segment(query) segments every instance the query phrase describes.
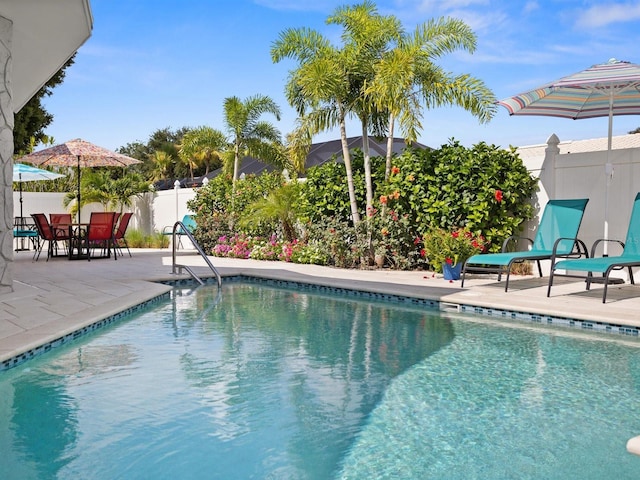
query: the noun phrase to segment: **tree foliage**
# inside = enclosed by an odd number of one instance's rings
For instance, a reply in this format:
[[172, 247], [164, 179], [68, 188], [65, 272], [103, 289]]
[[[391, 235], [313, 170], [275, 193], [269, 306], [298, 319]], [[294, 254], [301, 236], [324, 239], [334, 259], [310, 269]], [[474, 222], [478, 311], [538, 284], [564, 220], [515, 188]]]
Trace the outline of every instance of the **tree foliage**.
[[14, 116], [14, 128], [13, 132], [14, 152], [20, 156], [28, 153], [32, 150], [32, 146], [44, 142], [46, 138], [45, 129], [52, 123], [54, 116], [46, 110], [42, 104], [42, 99], [52, 95], [54, 88], [63, 82], [66, 74], [66, 69], [74, 64], [75, 54], [44, 85]]

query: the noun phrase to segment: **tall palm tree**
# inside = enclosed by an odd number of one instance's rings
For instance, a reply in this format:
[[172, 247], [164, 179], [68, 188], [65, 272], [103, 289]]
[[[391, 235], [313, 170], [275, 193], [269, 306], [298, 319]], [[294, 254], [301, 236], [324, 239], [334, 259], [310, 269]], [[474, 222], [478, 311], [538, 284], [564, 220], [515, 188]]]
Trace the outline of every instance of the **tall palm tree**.
[[385, 178], [389, 177], [391, 169], [391, 157], [395, 123], [397, 119], [408, 143], [415, 141], [422, 126], [420, 121], [422, 117], [421, 107], [433, 108], [445, 105], [457, 105], [469, 111], [482, 122], [488, 122], [496, 112], [495, 98], [491, 90], [480, 80], [466, 74], [454, 75], [435, 65], [434, 61], [441, 56], [459, 49], [473, 53], [476, 47], [476, 37], [470, 27], [460, 20], [448, 18], [439, 18], [417, 26], [412, 34], [403, 36], [394, 48], [386, 52], [375, 66], [375, 77], [367, 86], [365, 93], [369, 102], [373, 103], [379, 111], [388, 112], [388, 136]]
[[342, 37], [344, 44], [344, 50], [350, 60], [349, 70], [352, 74], [350, 88], [353, 95], [351, 109], [360, 119], [362, 131], [362, 148], [363, 152], [366, 194], [366, 210], [368, 214], [373, 211], [373, 188], [370, 157], [369, 138], [370, 129], [376, 133], [380, 133], [382, 128], [380, 112], [376, 110], [376, 104], [366, 97], [365, 92], [367, 83], [372, 81], [375, 75], [375, 66], [389, 49], [391, 44], [400, 40], [403, 34], [401, 23], [395, 16], [383, 16], [378, 14], [375, 4], [369, 1], [365, 1], [360, 4], [350, 6], [338, 7], [333, 14], [327, 19], [327, 23], [341, 25], [343, 29]]
[[238, 180], [242, 157], [252, 156], [271, 164], [282, 166], [284, 161], [280, 132], [271, 123], [259, 119], [263, 114], [270, 113], [280, 120], [281, 113], [279, 107], [270, 97], [262, 95], [255, 95], [242, 101], [237, 96], [229, 97], [224, 99], [224, 119], [228, 130], [232, 136], [231, 141], [233, 149], [233, 184]]
[[298, 61], [298, 67], [291, 71], [285, 90], [288, 102], [297, 110], [301, 124], [297, 130], [298, 134], [308, 137], [339, 125], [343, 157], [346, 173], [352, 220], [355, 225], [359, 224], [360, 216], [358, 209], [346, 131], [346, 122], [351, 101], [350, 75], [347, 53], [333, 47], [327, 39], [315, 30], [306, 28], [284, 30], [272, 45], [271, 54], [273, 62], [277, 63], [288, 57]]
[[194, 176], [194, 168], [196, 168], [201, 164], [205, 164], [205, 175], [208, 174], [212, 163], [216, 162], [219, 164], [221, 160], [223, 151], [227, 148], [228, 142], [223, 133], [218, 130], [206, 126], [202, 126], [187, 132], [184, 136], [181, 143], [179, 151], [180, 158], [189, 165], [192, 179]]

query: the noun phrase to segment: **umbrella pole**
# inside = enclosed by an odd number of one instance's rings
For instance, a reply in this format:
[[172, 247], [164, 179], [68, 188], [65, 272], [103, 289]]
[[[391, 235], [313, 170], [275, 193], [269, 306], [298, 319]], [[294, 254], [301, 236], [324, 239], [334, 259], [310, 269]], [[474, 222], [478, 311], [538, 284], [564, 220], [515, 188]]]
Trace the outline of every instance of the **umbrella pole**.
[[[19, 177], [19, 195], [20, 209], [20, 213], [19, 226], [16, 226], [21, 230], [25, 230], [25, 227], [23, 213], [23, 198], [22, 179], [22, 175], [20, 172]], [[20, 241], [20, 246], [19, 250], [26, 250], [24, 247], [24, 237], [21, 236]]]
[[78, 224], [82, 223], [81, 222], [81, 201], [80, 203], [81, 197], [80, 174], [81, 170], [80, 169], [80, 155], [78, 155], [77, 158], [77, 214]]
[[606, 179], [605, 190], [604, 215], [604, 236], [605, 242], [603, 242], [603, 255], [608, 256], [608, 247], [609, 231], [608, 217], [609, 201], [609, 194], [610, 186], [614, 171], [613, 166], [611, 163], [612, 139], [613, 111], [613, 90], [611, 90], [609, 96], [609, 109], [608, 132], [608, 141], [606, 161], [605, 172]]
[[22, 179], [21, 181], [22, 174], [19, 174], [19, 191], [20, 211], [20, 221], [22, 225], [23, 213], [23, 196], [22, 183]]

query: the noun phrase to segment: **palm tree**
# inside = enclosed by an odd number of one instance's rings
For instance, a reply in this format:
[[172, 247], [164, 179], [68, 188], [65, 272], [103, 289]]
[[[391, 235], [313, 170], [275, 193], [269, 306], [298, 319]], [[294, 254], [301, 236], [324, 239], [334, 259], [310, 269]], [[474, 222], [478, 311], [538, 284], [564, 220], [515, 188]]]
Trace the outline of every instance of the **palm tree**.
[[364, 94], [368, 82], [372, 81], [375, 75], [375, 67], [389, 47], [391, 43], [399, 41], [403, 34], [401, 24], [395, 16], [382, 16], [377, 13], [377, 7], [371, 2], [365, 1], [359, 5], [341, 7], [337, 8], [332, 16], [328, 18], [327, 23], [342, 25], [344, 30], [342, 37], [345, 45], [344, 50], [350, 60], [349, 69], [352, 78], [350, 88], [353, 96], [351, 108], [361, 121], [366, 195], [366, 213], [373, 212], [373, 188], [370, 157], [369, 138], [370, 129], [379, 134], [382, 130], [381, 116], [374, 103]]
[[297, 219], [296, 208], [300, 201], [300, 191], [299, 184], [295, 181], [284, 185], [270, 193], [266, 198], [254, 202], [248, 206], [242, 221], [243, 224], [253, 224], [257, 221], [262, 220], [277, 220], [280, 224], [284, 239], [289, 242], [293, 242], [297, 238], [295, 227], [295, 223]]
[[222, 153], [226, 148], [228, 143], [223, 133], [210, 127], [202, 126], [189, 131], [183, 137], [179, 151], [180, 158], [189, 165], [191, 178], [194, 177], [193, 170], [201, 163], [205, 165], [205, 175], [208, 174], [212, 163], [220, 163], [222, 157]]
[[173, 164], [174, 160], [173, 156], [165, 151], [157, 150], [150, 157], [153, 164], [153, 169], [150, 173], [150, 177], [151, 181], [156, 181], [165, 179], [170, 177], [171, 165]]
[[224, 99], [224, 117], [227, 128], [232, 136], [231, 143], [233, 147], [233, 181], [234, 186], [239, 176], [241, 157], [252, 156], [266, 162], [280, 166], [284, 164], [283, 151], [281, 145], [280, 132], [269, 122], [260, 120], [261, 116], [266, 113], [273, 114], [279, 121], [281, 115], [279, 106], [269, 97], [262, 95], [255, 95], [242, 101], [235, 96]]
[[421, 106], [431, 108], [447, 105], [457, 105], [469, 111], [482, 122], [488, 122], [496, 112], [495, 98], [490, 89], [480, 80], [466, 74], [452, 75], [434, 64], [434, 60], [447, 53], [460, 49], [472, 53], [476, 46], [476, 37], [472, 30], [462, 21], [449, 18], [442, 18], [419, 25], [411, 35], [403, 35], [396, 47], [386, 52], [375, 66], [375, 77], [365, 90], [368, 101], [373, 103], [379, 111], [386, 111], [388, 115], [388, 139], [385, 178], [388, 179], [391, 169], [391, 156], [395, 121], [398, 120], [408, 144], [417, 139], [417, 132], [421, 127]]
[[[112, 178], [111, 173], [105, 169], [91, 169], [82, 176], [81, 185], [81, 204], [74, 203], [70, 210], [72, 214], [77, 213], [78, 208], [93, 203], [100, 203], [105, 211], [109, 208], [122, 212], [125, 207], [130, 207], [132, 203], [132, 198], [149, 191], [149, 183], [143, 179], [142, 175], [132, 172], [127, 172], [118, 178]], [[63, 200], [63, 205], [66, 209], [77, 197], [75, 192], [66, 194]]]
[[339, 126], [350, 202], [352, 220], [355, 226], [359, 223], [360, 219], [357, 203], [346, 131], [346, 119], [348, 114], [351, 93], [347, 54], [331, 46], [330, 42], [317, 31], [306, 28], [284, 30], [271, 47], [272, 62], [277, 63], [286, 58], [298, 60], [298, 67], [291, 72], [286, 87], [287, 100], [296, 110], [299, 116], [300, 125], [296, 132], [303, 137], [309, 138], [320, 131]]

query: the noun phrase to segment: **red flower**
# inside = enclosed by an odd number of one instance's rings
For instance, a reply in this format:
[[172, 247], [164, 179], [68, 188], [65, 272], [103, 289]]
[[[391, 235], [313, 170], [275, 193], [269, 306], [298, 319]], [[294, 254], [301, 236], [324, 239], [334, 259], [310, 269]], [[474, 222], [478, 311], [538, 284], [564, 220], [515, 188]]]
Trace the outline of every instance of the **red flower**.
[[459, 234], [459, 231], [453, 231], [451, 234], [453, 238], [458, 238]]
[[453, 260], [449, 257], [448, 256], [445, 260], [445, 261], [448, 265], [452, 265], [453, 264]]
[[414, 240], [414, 245], [418, 245], [421, 241], [421, 238], [420, 237], [416, 237]]
[[400, 168], [396, 166], [393, 166], [391, 172], [392, 174], [396, 174], [400, 173]]
[[495, 190], [494, 196], [496, 201], [499, 203], [501, 203], [503, 199], [503, 192], [500, 190]]
[[426, 252], [425, 249], [421, 249], [420, 252], [421, 257], [425, 257], [426, 256]]

